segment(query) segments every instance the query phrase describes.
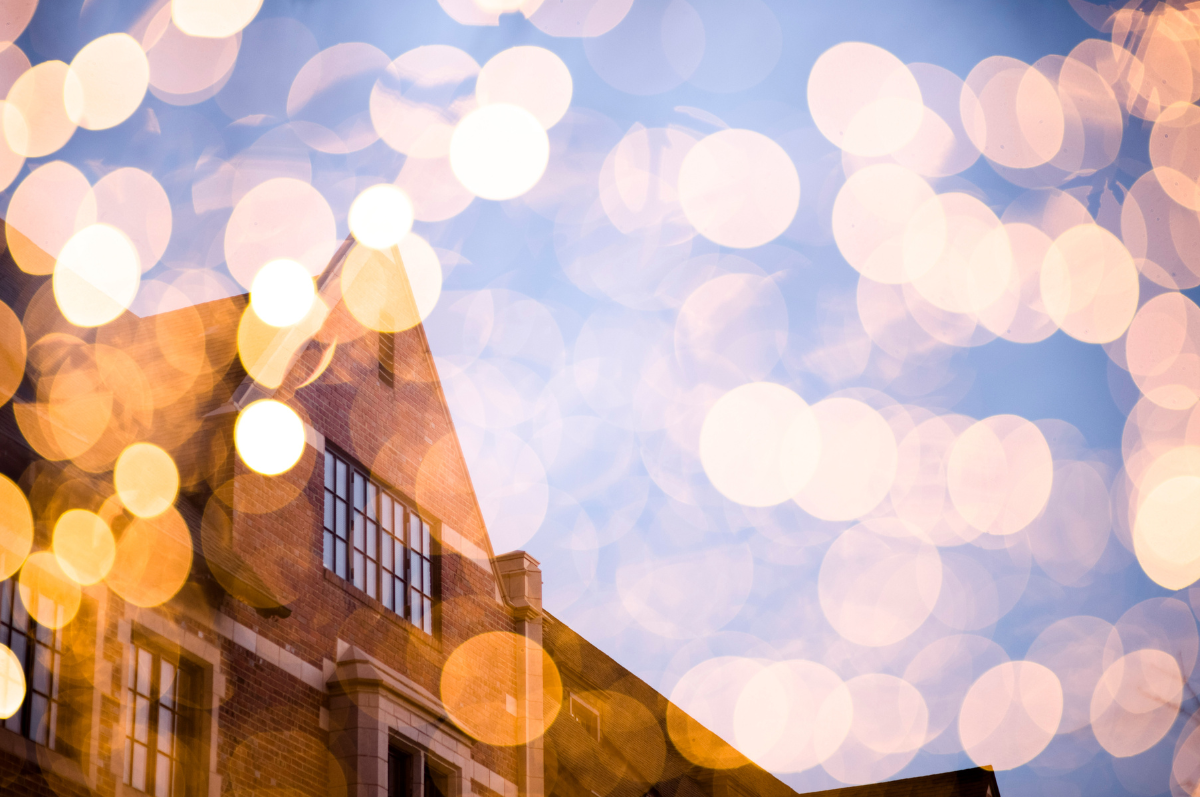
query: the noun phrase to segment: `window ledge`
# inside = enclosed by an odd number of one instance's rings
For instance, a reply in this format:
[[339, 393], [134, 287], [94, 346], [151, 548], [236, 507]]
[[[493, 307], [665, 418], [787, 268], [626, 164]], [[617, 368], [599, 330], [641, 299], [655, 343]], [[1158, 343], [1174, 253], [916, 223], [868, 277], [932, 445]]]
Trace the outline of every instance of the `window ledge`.
[[79, 763], [63, 754], [50, 749], [6, 728], [0, 727], [0, 753], [8, 753], [31, 764], [41, 773], [51, 773], [89, 789], [95, 785], [89, 783]]

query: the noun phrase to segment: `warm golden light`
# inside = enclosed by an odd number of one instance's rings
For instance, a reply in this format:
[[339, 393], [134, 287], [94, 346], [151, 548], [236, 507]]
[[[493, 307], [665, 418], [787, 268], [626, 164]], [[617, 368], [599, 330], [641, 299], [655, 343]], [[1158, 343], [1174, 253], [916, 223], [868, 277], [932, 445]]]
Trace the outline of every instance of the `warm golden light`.
[[181, 589], [189, 574], [193, 556], [193, 542], [185, 521], [173, 507], [153, 519], [135, 518], [127, 523], [120, 534], [112, 567], [105, 578], [105, 583], [126, 601], [140, 607], [158, 606], [171, 598]]
[[55, 555], [50, 551], [40, 551], [29, 556], [21, 570], [18, 582], [20, 598], [28, 613], [40, 625], [50, 628], [61, 628], [75, 618], [81, 604], [82, 594], [79, 584], [70, 578], [60, 565]]
[[0, 474], [0, 580], [7, 579], [16, 573], [29, 555], [33, 541], [34, 528], [32, 512], [27, 498], [18, 486], [8, 478]]
[[263, 399], [254, 402], [241, 411], [236, 422], [234, 434], [236, 448], [244, 463], [254, 471], [270, 476], [284, 473], [295, 465], [302, 455], [305, 443], [305, 432], [303, 423], [295, 411], [281, 402], [271, 399]]
[[88, 130], [99, 130], [114, 127], [129, 118], [140, 105], [149, 85], [149, 63], [139, 43], [126, 33], [113, 33], [98, 38], [83, 47], [73, 59], [65, 79], [64, 100], [68, 117], [74, 123]]
[[[442, 289], [442, 271], [436, 254], [426, 241], [414, 233], [410, 233], [401, 242], [397, 250], [385, 252], [357, 246], [349, 253], [343, 266], [341, 281], [343, 298], [352, 315], [365, 327], [382, 332], [400, 332], [411, 328], [426, 318], [436, 305]], [[396, 251], [401, 255], [397, 263]]]
[[94, 327], [109, 323], [127, 309], [136, 295], [140, 282], [141, 270], [136, 249], [124, 233], [107, 224], [93, 224], [79, 231], [64, 245], [54, 269], [53, 284], [55, 298], [63, 315], [76, 326]]
[[0, 644], [0, 719], [6, 719], [14, 715], [21, 707], [24, 701], [26, 692], [26, 686], [23, 663], [7, 645]]
[[1044, 750], [1058, 730], [1063, 710], [1063, 690], [1058, 677], [1045, 666], [1027, 661], [1016, 661], [999, 665], [984, 673], [970, 688], [963, 701], [959, 717], [959, 732], [964, 751], [978, 764], [993, 767], [997, 770], [1013, 769], [1031, 760]]
[[1128, 327], [1137, 309], [1139, 293], [1138, 271], [1130, 253], [1120, 239], [1099, 225], [1084, 224], [1071, 228], [1056, 238], [1046, 255], [1041, 273], [1041, 294], [1047, 313], [1064, 332], [1086, 343], [1107, 343], [1120, 337]]
[[276, 327], [287, 327], [297, 323], [309, 314], [316, 296], [314, 280], [305, 268], [294, 260], [278, 259], [263, 265], [251, 284], [250, 303], [256, 315], [266, 324]]
[[414, 218], [413, 204], [405, 192], [396, 186], [384, 183], [367, 188], [356, 197], [349, 210], [348, 221], [351, 232], [360, 243], [371, 248], [381, 250], [396, 246], [411, 231]]
[[1096, 738], [1104, 749], [1114, 756], [1125, 757], [1136, 755], [1152, 747], [1168, 732], [1175, 721], [1183, 698], [1184, 679], [1174, 655], [1161, 650], [1145, 648], [1125, 655], [1106, 669], [1095, 688], [1090, 705], [1091, 725]]
[[[447, 711], [459, 726], [484, 743], [499, 746], [512, 746], [526, 744], [542, 736], [557, 716], [562, 702], [562, 686], [557, 666], [540, 645], [526, 637], [506, 632], [488, 632], [472, 638], [453, 650], [442, 669], [439, 692]], [[523, 668], [541, 668], [542, 677], [538, 692], [530, 695], [511, 695], [506, 691], [505, 680], [496, 668], [502, 666], [507, 673], [515, 661]], [[510, 700], [528, 700], [529, 712], [518, 706], [515, 712], [510, 710]]]
[[9, 147], [18, 154], [27, 157], [43, 157], [57, 151], [69, 141], [76, 129], [76, 125], [68, 115], [64, 94], [69, 67], [63, 61], [51, 60], [37, 64], [22, 74], [9, 90], [6, 100], [7, 104], [3, 120], [4, 134]]
[[85, 586], [99, 582], [107, 575], [115, 560], [116, 546], [112, 533], [107, 523], [99, 516], [92, 512], [73, 508], [61, 515], [55, 525], [52, 543], [52, 549], [60, 567], [73, 581]]
[[172, 506], [179, 488], [179, 472], [172, 457], [160, 447], [151, 443], [142, 442], [127, 446], [117, 459], [114, 471], [114, 485], [123, 505], [134, 515], [145, 518], [155, 518]]
[[527, 192], [541, 179], [549, 160], [549, 140], [538, 118], [521, 106], [504, 103], [497, 103], [481, 107], [464, 117], [456, 127], [450, 141], [449, 156], [454, 175], [472, 193], [484, 199], [503, 200], [514, 198]]

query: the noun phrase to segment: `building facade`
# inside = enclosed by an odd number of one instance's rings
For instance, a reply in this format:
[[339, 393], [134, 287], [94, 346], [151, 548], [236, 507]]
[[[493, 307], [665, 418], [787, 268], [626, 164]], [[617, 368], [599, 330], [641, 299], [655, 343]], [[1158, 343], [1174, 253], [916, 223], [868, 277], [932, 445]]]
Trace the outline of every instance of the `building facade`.
[[[295, 328], [276, 330], [257, 322], [241, 296], [198, 305], [168, 291], [151, 298], [157, 313], [123, 315], [98, 329], [75, 328], [56, 310], [51, 279], [19, 273], [5, 253], [0, 313], [0, 390], [10, 396], [0, 415], [0, 576], [0, 639], [22, 672], [0, 684], [0, 697], [20, 697], [0, 727], [0, 791], [4, 794], [123, 797], [327, 797], [711, 797], [794, 794], [785, 784], [749, 762], [543, 609], [539, 564], [523, 551], [497, 556], [490, 543], [422, 328], [380, 333], [360, 324], [340, 298], [339, 271], [351, 249], [349, 241], [319, 283], [321, 303]], [[270, 477], [246, 467], [234, 444], [240, 410], [265, 397], [285, 403], [303, 418], [304, 447], [297, 464]], [[113, 466], [130, 444], [151, 442], [169, 454], [180, 476], [177, 496], [156, 515], [136, 514], [114, 484]], [[64, 515], [78, 508], [102, 518], [114, 544], [102, 579], [65, 578], [49, 556]], [[32, 525], [32, 554], [27, 560], [19, 542], [23, 522]]]

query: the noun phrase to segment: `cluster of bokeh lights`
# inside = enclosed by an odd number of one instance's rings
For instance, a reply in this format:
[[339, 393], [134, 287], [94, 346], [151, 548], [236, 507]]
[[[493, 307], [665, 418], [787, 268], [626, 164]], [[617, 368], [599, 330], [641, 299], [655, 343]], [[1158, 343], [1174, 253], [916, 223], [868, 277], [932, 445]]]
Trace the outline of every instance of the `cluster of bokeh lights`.
[[[20, 485], [0, 476], [0, 579], [17, 576], [21, 600], [39, 624], [58, 629], [73, 620], [86, 589], [102, 582], [135, 606], [159, 606], [180, 591], [191, 569], [191, 538], [174, 502], [189, 483], [173, 454], [199, 425], [185, 420], [236, 356], [261, 397], [236, 408], [231, 440], [248, 477], [279, 485], [262, 506], [238, 507], [219, 484], [207, 515], [298, 506], [310, 431], [290, 394], [275, 395], [314, 339], [325, 347], [305, 384], [344, 381], [341, 346], [425, 324], [496, 550], [544, 544], [567, 574], [547, 572], [549, 605], [564, 616], [597, 583], [598, 551], [612, 545], [620, 561], [607, 607], [650, 636], [678, 644], [662, 686], [685, 712], [667, 722], [673, 743], [696, 763], [723, 769], [741, 764], [688, 724], [698, 720], [775, 773], [822, 772], [844, 784], [889, 779], [925, 753], [962, 756], [1004, 771], [1030, 764], [1069, 774], [1100, 752], [1129, 760], [1176, 738], [1160, 788], [1193, 795], [1200, 779], [1200, 727], [1183, 716], [1197, 659], [1196, 591], [1137, 601], [1112, 617], [1055, 614], [1019, 652], [989, 638], [1037, 577], [1062, 593], [1116, 572], [1123, 556], [1165, 591], [1184, 591], [1200, 579], [1200, 309], [1186, 292], [1200, 283], [1200, 12], [1181, 4], [1088, 11], [1101, 36], [1030, 64], [1002, 55], [982, 59], [964, 77], [860, 41], [836, 44], [815, 59], [803, 95], [813, 127], [777, 136], [731, 126], [703, 109], [677, 107], [677, 124], [621, 126], [579, 103], [571, 68], [548, 46], [508, 46], [482, 63], [450, 44], [416, 46], [393, 58], [372, 44], [345, 41], [322, 49], [299, 17], [260, 18], [260, 0], [157, 2], [125, 31], [95, 36], [70, 59], [33, 62], [15, 43], [39, 5], [29, 0], [0, 8], [0, 189], [7, 189], [6, 245], [18, 268], [45, 281], [20, 316], [0, 304], [0, 391], [28, 444], [58, 472], [33, 466]], [[686, 82], [723, 93], [749, 88], [768, 74], [752, 59], [736, 75], [707, 72], [703, 34], [644, 46], [641, 30], [707, 31], [711, 20], [687, 2], [438, 0], [451, 19], [466, 26], [496, 26], [502, 14], [520, 14], [545, 38], [581, 38], [588, 65], [613, 90], [656, 95]], [[998, 339], [1032, 347], [1058, 333], [1105, 350], [1114, 397], [1127, 416], [1120, 452], [1099, 451], [1066, 421], [954, 413], [952, 357]], [[763, 631], [770, 655], [703, 648], [750, 601], [758, 557], [813, 558], [820, 559], [806, 593], [823, 650]], [[218, 110], [249, 146], [196, 148], [180, 173], [111, 162], [90, 179], [69, 145], [121, 125], [159, 127], [199, 106]], [[529, 252], [555, 261], [556, 288], [539, 301], [500, 282], [472, 291], [445, 287], [473, 268], [460, 240], [491, 201], [529, 231]], [[441, 695], [461, 724], [492, 745], [523, 744], [545, 727], [510, 733], [502, 691], [475, 705], [463, 695], [486, 687], [462, 654], [445, 665]], [[799, 347], [787, 277], [813, 265], [798, 250], [833, 245], [854, 287], [823, 299], [828, 315]], [[759, 552], [735, 543], [665, 555], [630, 530], [672, 540], [753, 528]], [[1134, 125], [1149, 132], [1146, 164], [1117, 195], [1101, 177], [1130, 167], [1122, 149]], [[0, 717], [18, 709], [26, 687], [12, 652], [0, 646]], [[1002, 208], [966, 176], [982, 161], [1017, 192]], [[214, 320], [196, 309], [203, 301], [247, 292], [250, 300]], [[237, 329], [233, 349], [204, 346], [214, 323]], [[486, 652], [523, 644], [498, 633], [466, 643]], [[342, 306], [357, 327], [331, 335], [325, 322]], [[779, 34], [766, 4], [745, 22]], [[562, 693], [555, 675], [545, 697], [551, 722]], [[288, 65], [258, 78], [255, 57]], [[564, 311], [558, 288], [588, 300]], [[429, 469], [450, 443], [430, 440]], [[35, 519], [51, 533], [35, 547]]]

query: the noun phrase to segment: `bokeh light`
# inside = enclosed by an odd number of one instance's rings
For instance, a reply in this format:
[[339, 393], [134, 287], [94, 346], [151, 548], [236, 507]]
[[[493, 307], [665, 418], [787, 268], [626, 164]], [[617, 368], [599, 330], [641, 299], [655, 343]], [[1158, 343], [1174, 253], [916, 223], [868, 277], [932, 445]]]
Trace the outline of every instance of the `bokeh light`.
[[7, 645], [0, 645], [0, 719], [6, 719], [12, 716], [20, 709], [24, 702], [26, 693], [26, 683], [24, 673], [24, 664]]
[[153, 443], [139, 442], [125, 448], [116, 461], [113, 478], [115, 488], [122, 503], [127, 510], [138, 517], [153, 518], [163, 513], [174, 504], [180, 481], [178, 469], [171, 455]]
[[108, 323], [128, 309], [138, 291], [141, 277], [141, 267], [136, 248], [126, 235], [111, 225], [94, 224], [84, 228], [70, 238], [63, 247], [54, 268], [53, 279], [54, 296], [61, 312], [71, 323], [81, 327], [95, 327]]
[[767, 136], [747, 130], [724, 130], [702, 139], [689, 150], [680, 167], [678, 187], [680, 204], [687, 219], [698, 232], [718, 244], [738, 248], [756, 247], [775, 239], [789, 226], [799, 206], [801, 186], [795, 167], [784, 150]]
[[470, 192], [484, 199], [499, 200], [513, 199], [527, 192], [541, 179], [549, 159], [549, 141], [541, 124], [531, 112], [520, 106], [506, 103], [497, 103], [483, 106], [464, 117], [455, 128], [450, 141], [449, 156], [454, 175]]
[[250, 293], [250, 304], [259, 319], [273, 327], [287, 327], [297, 323], [308, 315], [316, 298], [316, 291], [313, 279], [304, 266], [293, 260], [280, 258], [269, 262], [261, 268], [252, 281]]
[[55, 523], [52, 542], [52, 549], [59, 565], [65, 574], [78, 584], [86, 586], [99, 582], [107, 575], [115, 560], [116, 546], [111, 530], [103, 518], [88, 510], [72, 509], [62, 514]]
[[820, 132], [834, 144], [853, 155], [875, 157], [894, 153], [914, 138], [920, 127], [924, 111], [920, 87], [908, 68], [891, 53], [877, 46], [860, 42], [846, 42], [834, 46], [819, 56], [809, 76], [807, 91], [809, 108]]
[[75, 55], [66, 74], [63, 97], [67, 115], [74, 124], [89, 130], [100, 130], [114, 127], [129, 118], [141, 104], [149, 84], [149, 63], [139, 43], [126, 33], [113, 33], [93, 40]]
[[352, 234], [364, 246], [381, 250], [396, 246], [411, 231], [414, 218], [413, 203], [404, 191], [394, 185], [380, 184], [366, 189], [356, 197], [349, 210], [348, 223]]
[[1050, 742], [1058, 731], [1063, 711], [1063, 689], [1058, 677], [1045, 666], [1030, 661], [1016, 661], [999, 665], [984, 673], [971, 687], [964, 698], [959, 719], [959, 730], [964, 750], [979, 766], [989, 766], [999, 770], [1013, 769], [1035, 758]]
[[188, 36], [220, 39], [234, 35], [248, 25], [259, 12], [263, 0], [171, 0], [171, 18], [175, 25]]
[[507, 103], [523, 107], [535, 116], [545, 129], [552, 128], [563, 116], [569, 107], [572, 94], [573, 83], [569, 69], [556, 54], [540, 47], [520, 46], [504, 50], [491, 58], [480, 70], [476, 83], [476, 94], [480, 104]]
[[21, 570], [18, 581], [20, 600], [31, 617], [40, 625], [53, 629], [61, 628], [73, 620], [81, 605], [82, 593], [80, 586], [63, 569], [54, 553], [50, 551], [39, 551], [29, 556]]
[[341, 280], [343, 299], [352, 314], [364, 327], [382, 332], [400, 332], [411, 328], [428, 316], [437, 304], [442, 288], [442, 271], [437, 255], [425, 240], [413, 232], [400, 241], [399, 247], [390, 252], [383, 252], [362, 246], [352, 248], [343, 266]]
[[184, 520], [177, 510], [171, 508], [151, 519], [137, 518], [125, 522], [117, 543], [115, 557], [111, 568], [105, 578], [105, 583], [124, 600], [138, 607], [151, 607], [163, 604], [179, 592], [191, 571], [193, 548], [191, 535]]
[[17, 572], [28, 556], [32, 547], [34, 535], [34, 520], [28, 500], [22, 490], [8, 478], [0, 475], [0, 577], [7, 579]]
[[770, 383], [753, 383], [735, 389], [724, 395], [707, 413], [700, 436], [700, 458], [711, 481], [727, 498], [749, 506], [770, 506], [786, 501], [805, 485], [815, 470], [821, 451], [820, 429], [809, 407], [798, 395], [783, 386]]
[[300, 458], [305, 446], [305, 429], [299, 415], [287, 405], [272, 399], [262, 399], [252, 403], [240, 411], [235, 425], [234, 438], [238, 454], [246, 465], [256, 472], [270, 476], [281, 474], [292, 468]]

